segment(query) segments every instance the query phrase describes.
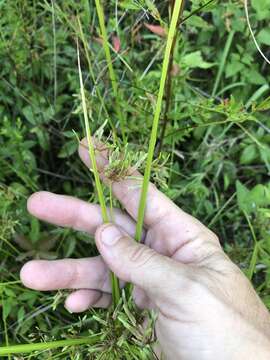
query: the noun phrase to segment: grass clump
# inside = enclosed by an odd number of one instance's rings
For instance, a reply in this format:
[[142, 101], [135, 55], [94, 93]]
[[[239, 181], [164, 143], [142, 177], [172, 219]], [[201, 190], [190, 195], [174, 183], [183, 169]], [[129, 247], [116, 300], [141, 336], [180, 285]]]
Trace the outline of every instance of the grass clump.
[[[84, 348], [83, 355], [90, 359], [123, 360], [128, 359], [132, 360], [139, 359], [147, 359], [156, 358], [153, 346], [155, 339], [152, 331], [155, 318], [154, 313], [144, 312], [138, 312], [132, 300], [133, 299], [126, 300], [124, 292], [115, 309], [112, 308], [106, 312], [92, 310], [92, 318], [95, 322], [95, 332], [89, 331], [88, 336], [74, 338], [70, 338], [62, 340], [28, 344], [22, 345], [13, 345], [4, 347], [0, 347], [0, 356], [20, 354], [32, 354], [32, 356], [39, 357], [47, 350], [53, 354], [54, 349], [60, 349], [64, 354], [68, 348], [72, 352], [76, 353], [79, 345]], [[144, 320], [147, 315], [147, 322]]]
[[153, 334], [153, 328], [155, 320], [155, 314], [144, 311], [145, 312], [138, 311], [131, 298], [127, 300], [123, 291], [121, 299], [116, 309], [103, 313], [98, 312], [94, 313], [93, 317], [100, 326], [100, 333], [102, 334], [99, 341], [93, 346], [89, 346], [89, 353], [94, 355], [93, 359], [135, 359], [147, 359], [156, 358], [156, 355], [153, 349], [153, 345], [155, 344], [155, 337]]

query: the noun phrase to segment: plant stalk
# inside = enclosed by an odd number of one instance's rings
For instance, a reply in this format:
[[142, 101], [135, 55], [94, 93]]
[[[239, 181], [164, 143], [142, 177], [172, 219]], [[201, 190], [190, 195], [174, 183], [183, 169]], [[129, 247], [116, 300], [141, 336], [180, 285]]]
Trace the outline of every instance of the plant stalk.
[[[156, 153], [157, 157], [160, 152], [161, 152], [165, 135], [167, 127], [169, 120], [169, 112], [171, 104], [172, 81], [172, 70], [173, 66], [174, 54], [177, 37], [177, 32], [175, 32], [175, 33], [170, 53], [170, 58], [167, 76], [165, 93], [166, 99], [165, 107], [163, 124], [159, 141], [157, 146]], [[181, 15], [183, 12], [184, 6], [184, 2], [183, 0], [177, 23], [177, 27], [178, 27], [180, 23]], [[173, 9], [175, 4], [175, 0], [172, 0], [171, 5], [171, 9]]]
[[50, 350], [63, 347], [80, 345], [89, 344], [94, 344], [100, 340], [100, 334], [95, 335], [76, 339], [70, 339], [40, 343], [36, 343], [17, 345], [12, 345], [4, 347], [0, 347], [0, 356], [6, 356], [14, 354], [30, 353], [36, 351], [41, 351]]
[[233, 29], [228, 35], [228, 36], [224, 49], [220, 62], [218, 71], [214, 85], [212, 92], [212, 97], [214, 98], [216, 95], [221, 79], [225, 66], [226, 61], [232, 44], [235, 33], [235, 32]]
[[[109, 217], [107, 211], [105, 200], [104, 196], [101, 182], [97, 166], [96, 158], [95, 153], [95, 148], [93, 143], [87, 108], [85, 94], [80, 62], [79, 47], [77, 48], [78, 58], [78, 65], [80, 84], [82, 102], [84, 118], [86, 135], [88, 144], [89, 156], [91, 163], [98, 195], [98, 197], [101, 209], [102, 217], [104, 223], [109, 223]], [[119, 282], [115, 274], [111, 273], [110, 275], [111, 279], [112, 294], [113, 302], [115, 308], [119, 302], [120, 298], [120, 291]]]
[[159, 89], [155, 112], [153, 122], [149, 145], [145, 171], [143, 181], [138, 214], [138, 218], [137, 222], [135, 238], [137, 241], [141, 241], [143, 226], [145, 211], [148, 190], [151, 172], [152, 163], [156, 144], [157, 134], [159, 121], [162, 109], [162, 105], [168, 71], [170, 61], [170, 57], [179, 17], [182, 8], [183, 0], [175, 0], [175, 4], [173, 12], [169, 29], [166, 46], [163, 63]]
[[116, 113], [120, 123], [120, 126], [122, 137], [125, 144], [127, 140], [126, 138], [125, 123], [123, 113], [121, 110], [120, 103], [117, 78], [112, 64], [112, 61], [107, 32], [105, 24], [105, 19], [103, 7], [100, 0], [95, 0], [96, 7], [98, 16], [100, 29], [102, 37], [103, 48], [104, 50], [110, 77], [112, 87], [115, 100], [115, 105]]
[[88, 66], [89, 72], [93, 81], [97, 95], [102, 107], [109, 122], [112, 131], [113, 137], [114, 142], [118, 144], [118, 141], [115, 128], [107, 109], [103, 98], [102, 97], [96, 82], [96, 80], [91, 62], [91, 60], [89, 54], [89, 47], [83, 31], [81, 23], [79, 17], [77, 19], [80, 37], [83, 44], [84, 49]]

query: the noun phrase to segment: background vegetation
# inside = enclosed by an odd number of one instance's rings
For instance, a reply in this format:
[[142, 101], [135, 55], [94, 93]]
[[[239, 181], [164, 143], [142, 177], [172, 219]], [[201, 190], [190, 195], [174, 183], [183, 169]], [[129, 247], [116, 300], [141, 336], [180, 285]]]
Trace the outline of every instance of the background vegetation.
[[[67, 257], [85, 257], [97, 253], [92, 239], [85, 235], [43, 224], [30, 217], [26, 210], [26, 199], [33, 192], [41, 189], [72, 195], [90, 201], [98, 201], [90, 174], [82, 165], [76, 153], [78, 143], [74, 130], [80, 138], [84, 135], [78, 71], [76, 42], [79, 37], [82, 68], [92, 132], [108, 137], [111, 122], [119, 129], [119, 109], [122, 114], [128, 144], [124, 150], [126, 162], [138, 165], [143, 172], [161, 72], [161, 67], [172, 1], [128, 0], [104, 2], [107, 30], [110, 41], [117, 82], [120, 109], [117, 108], [102, 46], [95, 3], [91, 0], [70, 1], [0, 0], [0, 193], [0, 343], [4, 344], [61, 339], [99, 331], [99, 323], [96, 317], [105, 313], [90, 311], [80, 316], [68, 313], [63, 306], [64, 292], [42, 293], [26, 289], [20, 284], [18, 274], [23, 263], [31, 258], [53, 259]], [[205, 1], [186, 1], [178, 36], [164, 101], [152, 178], [159, 188], [185, 210], [198, 218], [218, 234], [227, 252], [249, 277], [266, 304], [270, 308], [270, 186], [269, 177], [270, 169], [269, 66], [259, 55], [248, 30], [243, 1], [239, 0], [214, 1], [200, 10]], [[250, 19], [258, 42], [269, 57], [270, 33], [268, 26], [270, 14], [270, 0], [250, 0]], [[91, 345], [35, 354], [32, 358], [73, 359], [91, 358]], [[78, 17], [82, 27], [82, 33], [78, 25]]]

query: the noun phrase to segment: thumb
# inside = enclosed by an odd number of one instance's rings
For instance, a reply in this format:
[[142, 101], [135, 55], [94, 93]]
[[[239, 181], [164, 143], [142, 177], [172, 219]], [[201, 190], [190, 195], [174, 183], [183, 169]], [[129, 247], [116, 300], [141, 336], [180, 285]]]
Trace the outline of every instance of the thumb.
[[112, 224], [107, 224], [98, 228], [96, 235], [96, 243], [101, 255], [108, 266], [121, 280], [131, 283], [145, 290], [152, 299], [168, 299], [168, 295], [179, 287], [184, 280], [186, 270], [186, 266], [159, 254], [145, 245], [139, 244], [120, 228]]

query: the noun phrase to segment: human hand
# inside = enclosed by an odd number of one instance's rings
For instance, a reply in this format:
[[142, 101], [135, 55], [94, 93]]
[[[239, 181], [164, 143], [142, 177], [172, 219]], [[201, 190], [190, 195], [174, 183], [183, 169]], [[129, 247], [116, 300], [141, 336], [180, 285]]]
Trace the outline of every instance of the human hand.
[[[21, 278], [25, 286], [39, 290], [75, 289], [66, 299], [66, 308], [73, 312], [81, 312], [91, 307], [107, 307], [111, 302], [109, 272], [110, 268], [122, 281], [134, 283], [134, 300], [140, 308], [154, 308], [157, 312], [156, 333], [163, 352], [166, 359], [267, 359], [270, 353], [270, 318], [268, 312], [256, 294], [249, 281], [224, 253], [216, 236], [197, 220], [181, 210], [152, 185], [149, 188], [145, 218], [144, 245], [136, 243], [133, 239], [140, 195], [140, 181], [133, 177], [112, 184], [113, 192], [128, 213], [123, 212], [118, 209], [114, 210], [114, 224], [103, 225], [99, 206], [90, 204], [71, 197], [42, 192], [32, 195], [28, 202], [28, 209], [35, 216], [45, 221], [61, 226], [69, 227], [95, 235], [96, 243], [101, 255], [95, 258], [58, 260], [54, 261], [30, 261], [21, 269]], [[104, 171], [107, 161], [106, 149], [97, 153], [98, 164], [102, 179], [106, 182]], [[79, 153], [85, 164], [89, 166], [89, 156], [85, 146], [80, 146]]]

